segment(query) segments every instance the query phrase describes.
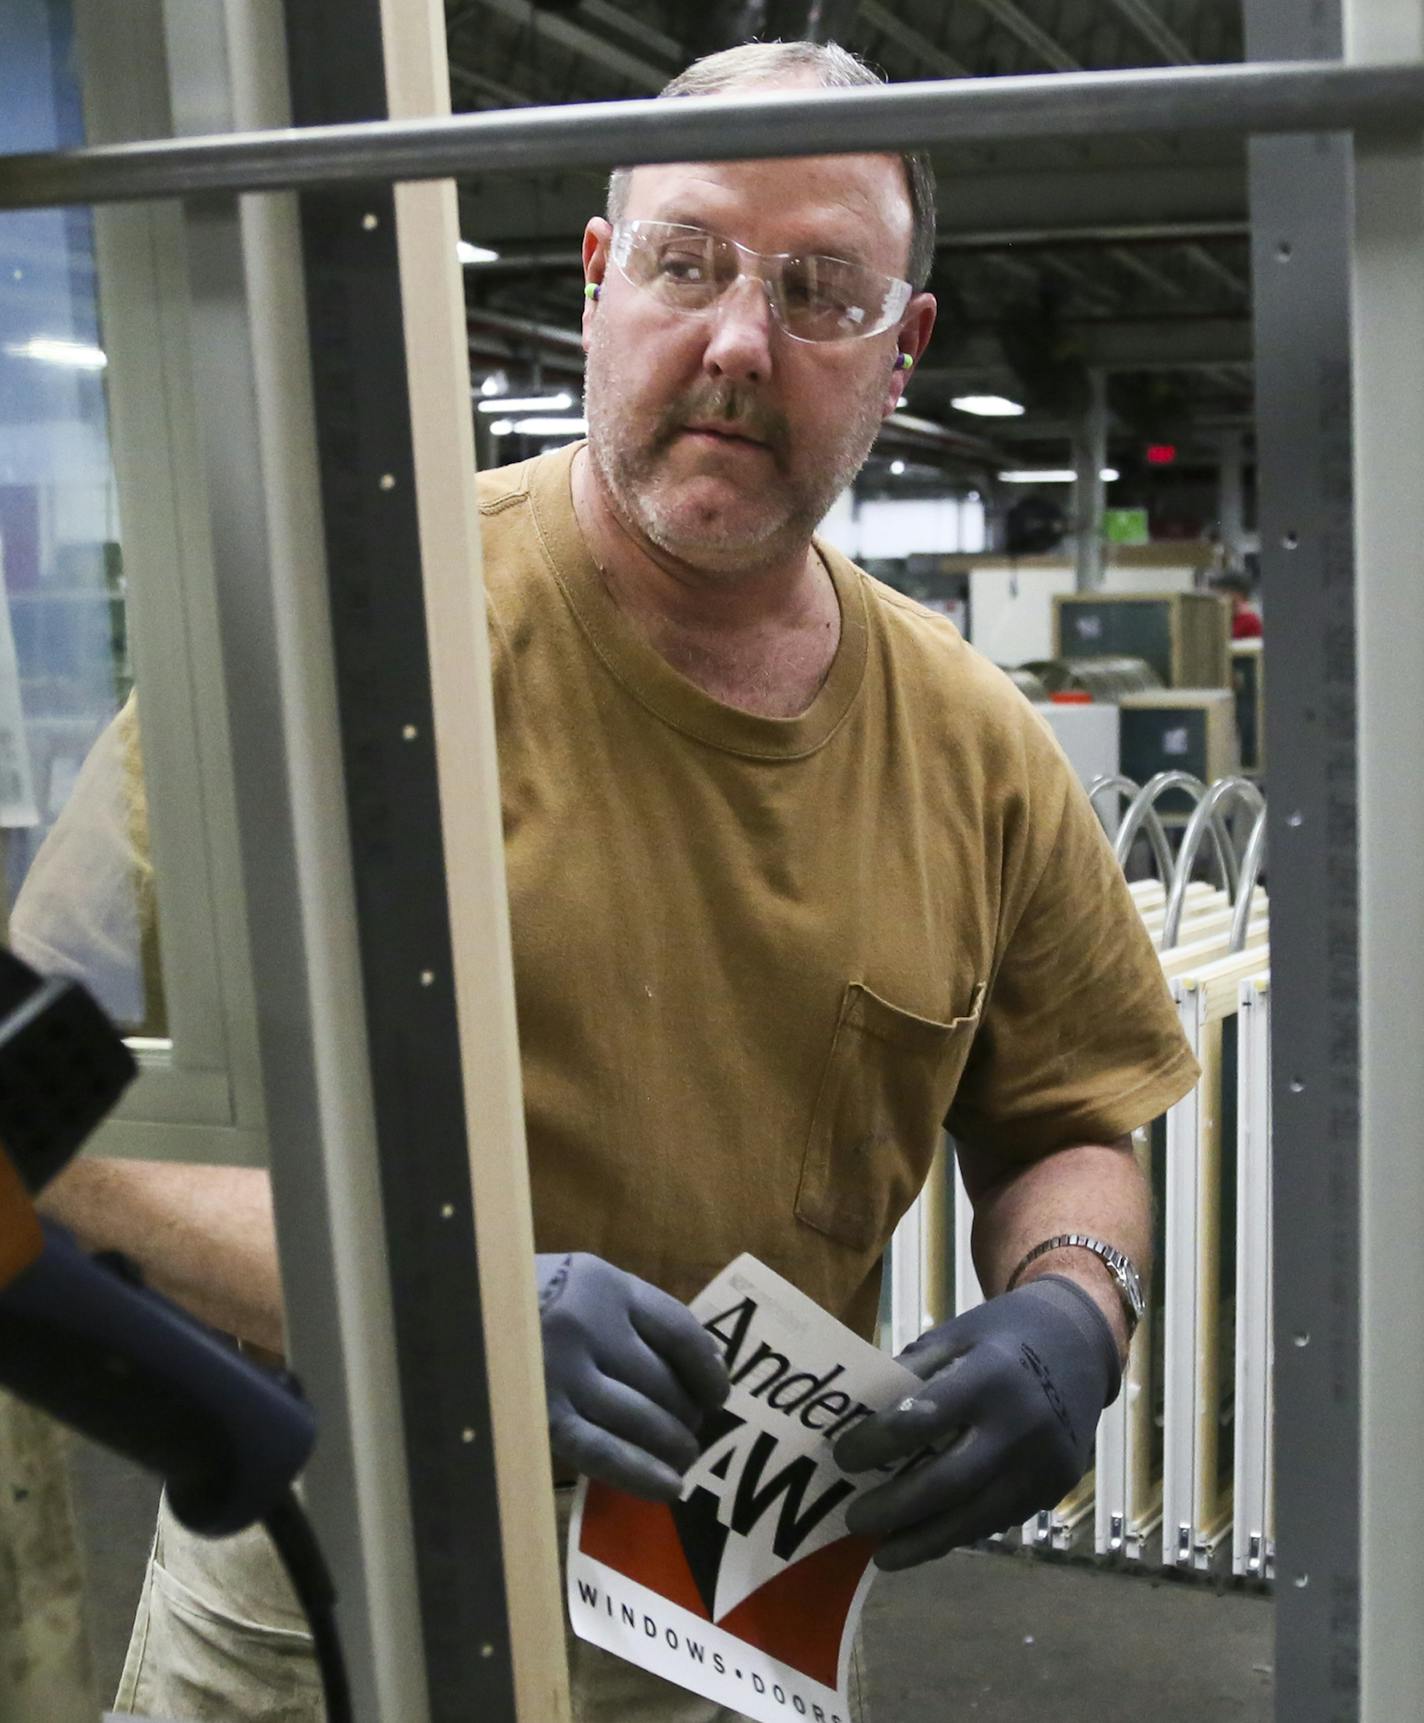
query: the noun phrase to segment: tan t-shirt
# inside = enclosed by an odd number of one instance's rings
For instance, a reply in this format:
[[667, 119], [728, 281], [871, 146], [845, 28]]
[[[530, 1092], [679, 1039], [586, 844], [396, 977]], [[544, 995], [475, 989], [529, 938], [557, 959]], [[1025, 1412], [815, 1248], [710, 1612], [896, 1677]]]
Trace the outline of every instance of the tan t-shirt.
[[[607, 597], [575, 523], [569, 489], [572, 450], [479, 479], [537, 1247], [591, 1250], [687, 1299], [740, 1251], [750, 1250], [865, 1333], [874, 1323], [882, 1249], [930, 1165], [941, 1124], [1013, 1162], [1073, 1141], [1113, 1139], [1166, 1109], [1196, 1078], [1153, 952], [1093, 813], [1047, 729], [1002, 675], [966, 646], [950, 623], [875, 582], [823, 545], [842, 613], [842, 642], [827, 681], [808, 711], [792, 720], [758, 717], [720, 705], [670, 668]], [[31, 870], [14, 917], [15, 945], [42, 966], [90, 976], [106, 966], [112, 924], [131, 928], [126, 949], [155, 950], [136, 708], [131, 703], [99, 744]]]
[[941, 1125], [1013, 1162], [1077, 1141], [1111, 1140], [1164, 1111], [1196, 1078], [1154, 953], [1094, 814], [1050, 733], [1018, 692], [941, 618], [868, 577], [822, 545], [841, 608], [842, 642], [827, 680], [807, 712], [788, 720], [751, 715], [718, 703], [667, 665], [607, 594], [572, 513], [570, 449], [479, 480], [537, 1247], [591, 1250], [687, 1299], [740, 1251], [751, 1251], [864, 1332], [873, 1324], [883, 1248], [930, 1167]]

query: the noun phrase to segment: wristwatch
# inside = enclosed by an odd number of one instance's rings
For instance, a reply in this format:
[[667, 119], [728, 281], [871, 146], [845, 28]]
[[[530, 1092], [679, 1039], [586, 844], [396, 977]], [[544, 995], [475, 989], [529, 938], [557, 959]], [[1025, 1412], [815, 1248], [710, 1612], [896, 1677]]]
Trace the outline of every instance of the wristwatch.
[[1140, 1276], [1130, 1259], [1116, 1248], [1093, 1236], [1080, 1233], [1069, 1233], [1054, 1236], [1037, 1245], [1024, 1256], [1009, 1278], [1005, 1290], [1012, 1290], [1029, 1264], [1049, 1252], [1066, 1247], [1082, 1248], [1092, 1252], [1104, 1263], [1116, 1284], [1125, 1312], [1129, 1342], [1145, 1310], [1145, 1299]]

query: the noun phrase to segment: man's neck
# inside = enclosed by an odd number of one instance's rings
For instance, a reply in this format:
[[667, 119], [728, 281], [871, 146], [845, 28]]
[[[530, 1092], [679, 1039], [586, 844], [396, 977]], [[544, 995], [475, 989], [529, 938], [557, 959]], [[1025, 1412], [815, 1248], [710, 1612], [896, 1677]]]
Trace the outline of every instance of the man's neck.
[[840, 609], [829, 573], [809, 543], [798, 548], [791, 556], [736, 571], [703, 571], [643, 544], [607, 499], [587, 452], [581, 449], [574, 459], [573, 478], [575, 513], [608, 593], [667, 662], [714, 698], [744, 710], [777, 717], [796, 716], [810, 705], [833, 664], [840, 634]]

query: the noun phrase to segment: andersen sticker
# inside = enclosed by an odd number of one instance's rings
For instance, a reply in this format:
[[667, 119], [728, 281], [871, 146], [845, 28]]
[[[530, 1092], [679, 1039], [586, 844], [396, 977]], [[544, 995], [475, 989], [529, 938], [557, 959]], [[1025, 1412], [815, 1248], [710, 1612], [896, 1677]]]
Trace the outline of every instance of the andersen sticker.
[[670, 1505], [643, 1502], [603, 1484], [583, 1480], [576, 1497], [568, 1548], [568, 1608], [578, 1635], [759, 1723], [806, 1717], [813, 1723], [852, 1723], [846, 1694], [851, 1646], [871, 1579], [873, 1543], [847, 1533], [844, 1513], [857, 1494], [882, 1481], [883, 1473], [847, 1475], [833, 1463], [830, 1447], [847, 1428], [918, 1389], [917, 1378], [847, 1329], [755, 1258], [744, 1254], [693, 1301], [691, 1309], [722, 1348], [734, 1384], [727, 1404], [703, 1425], [700, 1457], [686, 1475], [682, 1500]]

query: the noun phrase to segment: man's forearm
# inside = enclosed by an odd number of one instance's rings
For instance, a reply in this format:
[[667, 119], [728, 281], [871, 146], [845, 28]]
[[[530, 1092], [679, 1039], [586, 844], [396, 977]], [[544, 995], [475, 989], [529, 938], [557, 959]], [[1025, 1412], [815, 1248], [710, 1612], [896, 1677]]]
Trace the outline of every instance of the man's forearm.
[[[1150, 1271], [1152, 1234], [1150, 1190], [1135, 1160], [1129, 1138], [1111, 1145], [1077, 1145], [1003, 1172], [1001, 1163], [991, 1171], [971, 1153], [960, 1152], [965, 1184], [974, 1206], [973, 1253], [981, 1284], [989, 1297], [1003, 1291], [1010, 1275], [1031, 1249], [1057, 1234], [1083, 1231], [1126, 1253], [1146, 1281]], [[1039, 1256], [1025, 1272], [1019, 1284], [1046, 1273], [1063, 1274], [1091, 1293], [1109, 1320], [1123, 1356], [1127, 1347], [1127, 1322], [1120, 1296], [1106, 1266], [1087, 1250], [1069, 1247]]]
[[44, 1213], [70, 1230], [87, 1250], [118, 1250], [138, 1265], [149, 1284], [211, 1325], [275, 1353], [283, 1348], [283, 1318], [270, 1185], [266, 1170], [91, 1157], [76, 1162], [44, 1193], [40, 1206]]

